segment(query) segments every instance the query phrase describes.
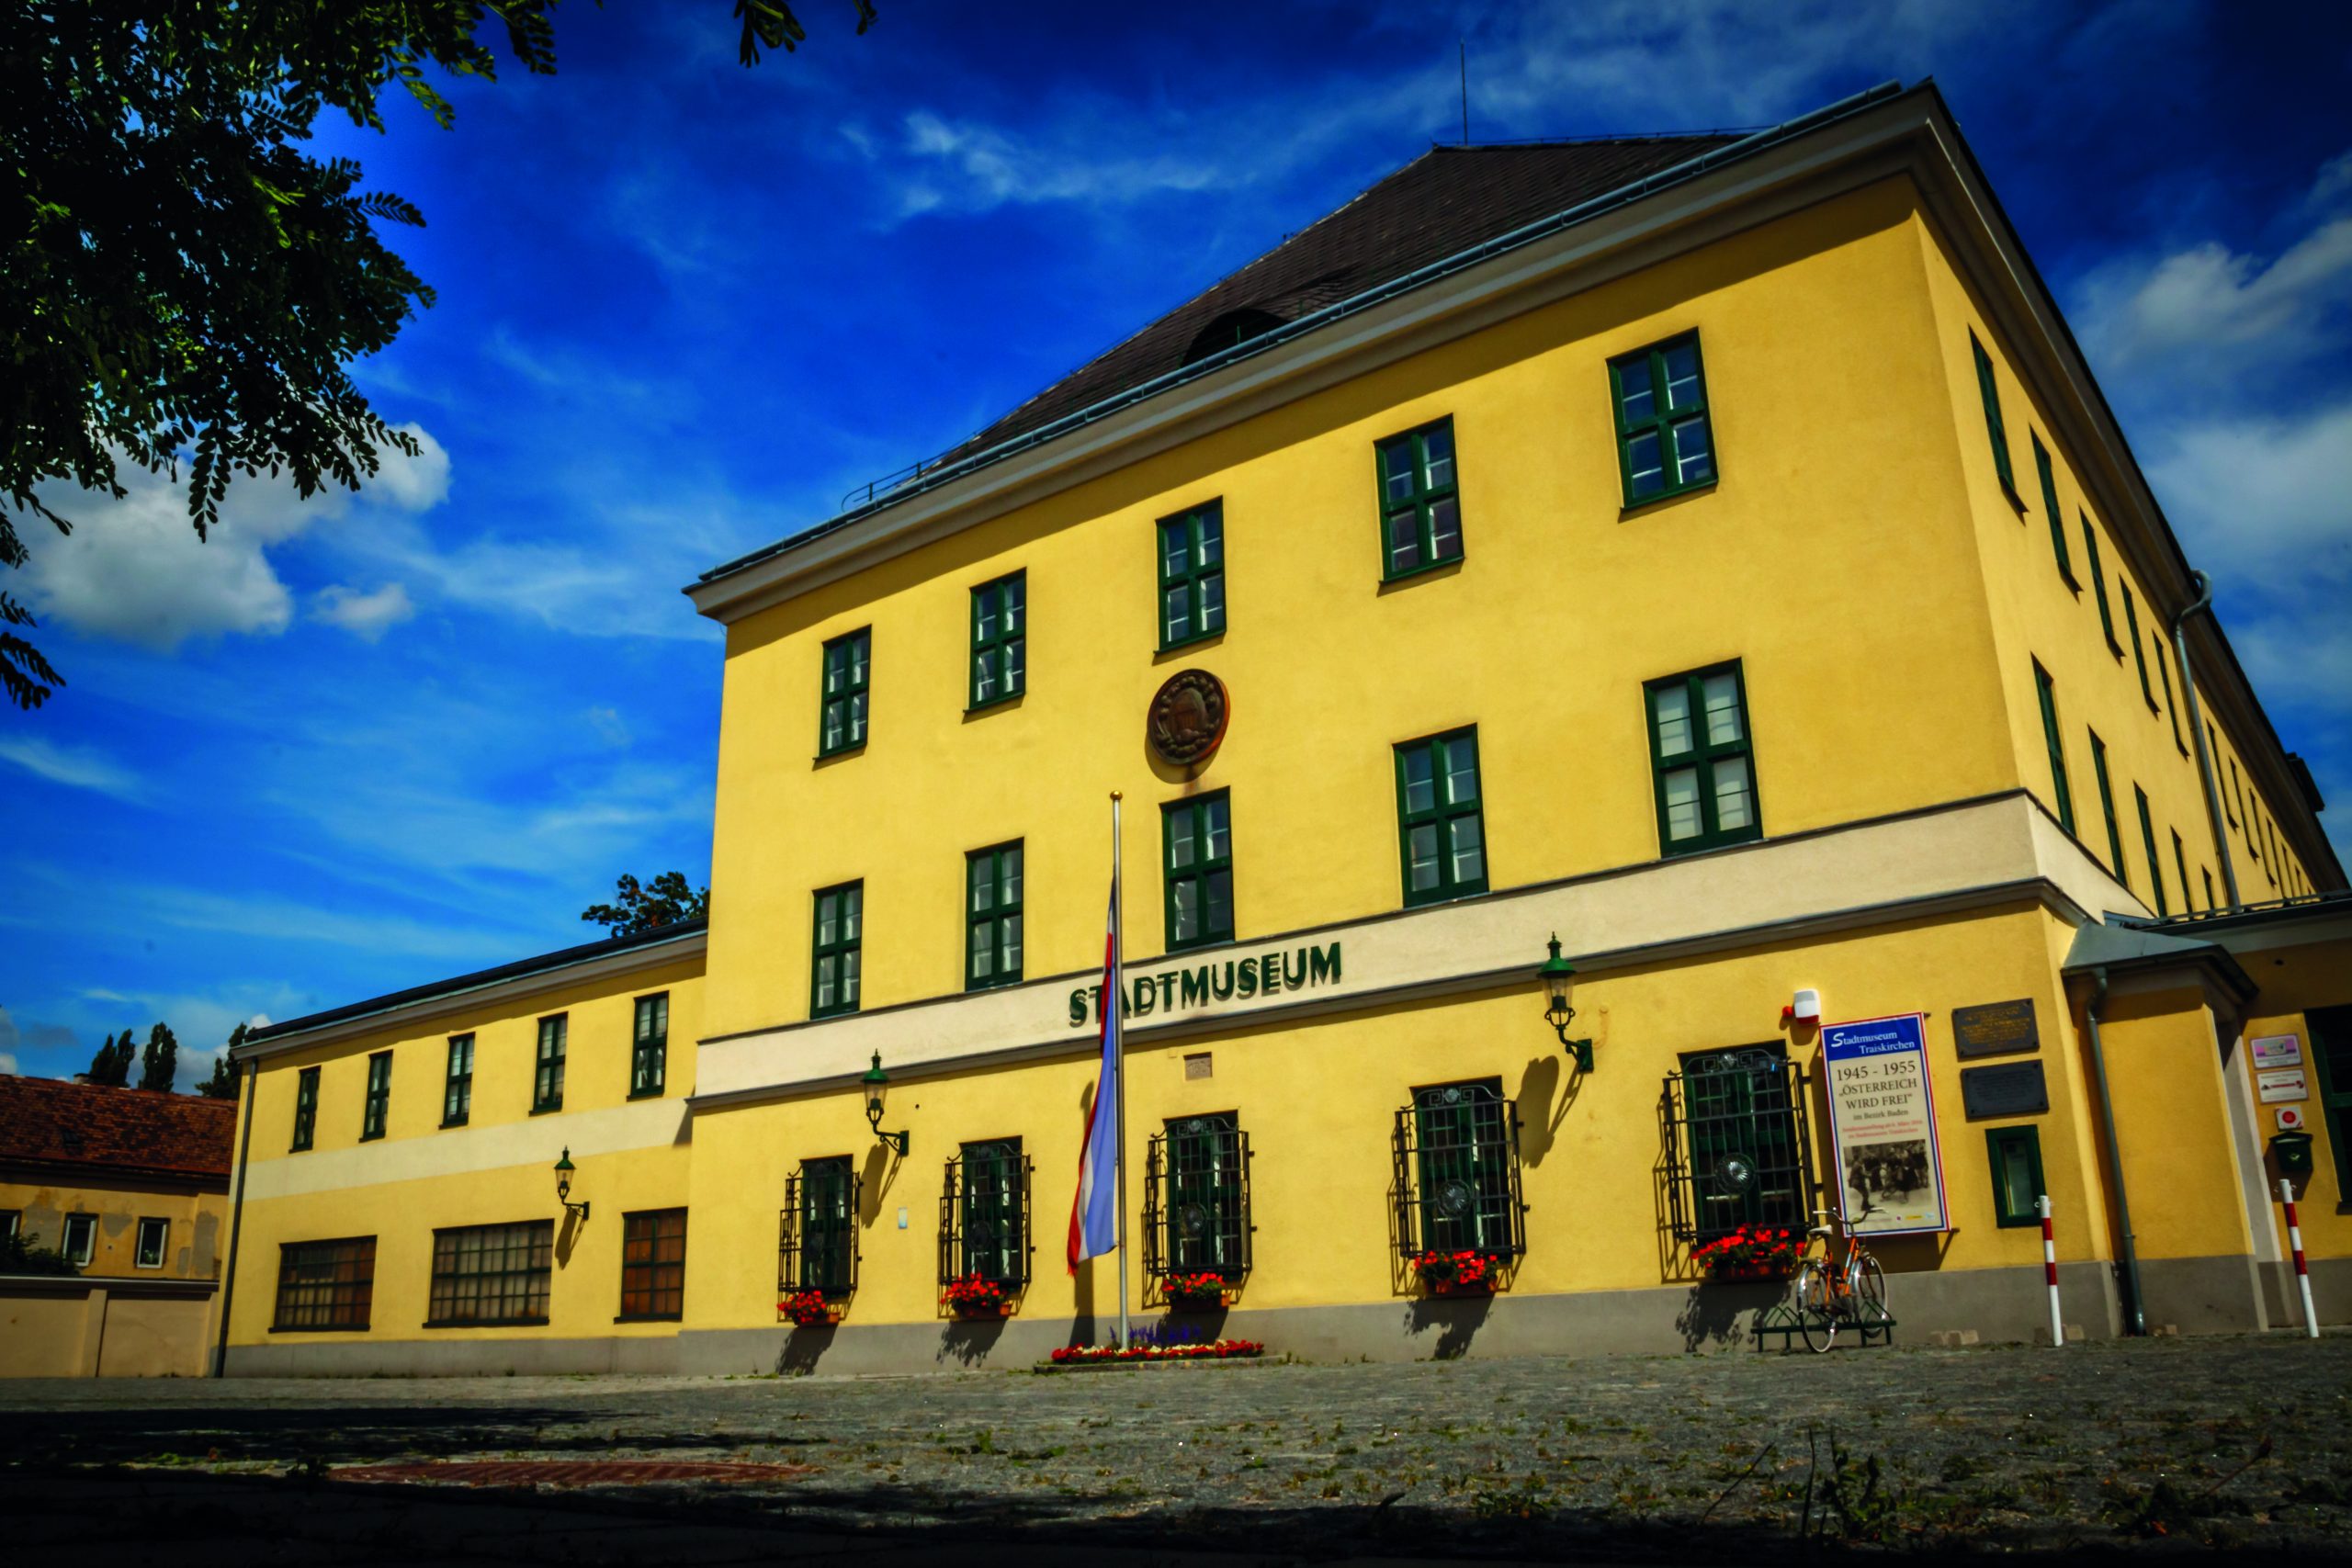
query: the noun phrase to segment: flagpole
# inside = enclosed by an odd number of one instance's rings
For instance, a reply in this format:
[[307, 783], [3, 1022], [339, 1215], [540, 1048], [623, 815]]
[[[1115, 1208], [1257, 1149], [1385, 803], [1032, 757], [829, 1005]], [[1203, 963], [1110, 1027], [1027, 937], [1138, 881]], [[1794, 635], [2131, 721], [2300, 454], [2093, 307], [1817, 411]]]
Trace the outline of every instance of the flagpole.
[[[1117, 1179], [1117, 1266], [1119, 1273], [1119, 1309], [1118, 1343], [1123, 1348], [1129, 1344], [1129, 1260], [1126, 1244], [1127, 1200], [1125, 1153], [1125, 1088], [1124, 1032], [1120, 1033], [1118, 1060], [1114, 1063], [1114, 1157]], [[1113, 790], [1114, 886], [1114, 949], [1113, 977], [1124, 985], [1123, 886], [1120, 825], [1122, 795]], [[1105, 1004], [1124, 1010], [1124, 999], [1115, 987]]]

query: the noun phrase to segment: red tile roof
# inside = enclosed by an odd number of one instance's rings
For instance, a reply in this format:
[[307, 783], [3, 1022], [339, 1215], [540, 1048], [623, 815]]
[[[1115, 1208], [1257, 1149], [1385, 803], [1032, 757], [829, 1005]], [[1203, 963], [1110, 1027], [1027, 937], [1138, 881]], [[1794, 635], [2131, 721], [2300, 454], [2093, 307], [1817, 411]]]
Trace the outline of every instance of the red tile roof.
[[238, 1101], [0, 1074], [0, 1165], [33, 1165], [97, 1170], [117, 1174], [139, 1172], [226, 1179], [230, 1171]]

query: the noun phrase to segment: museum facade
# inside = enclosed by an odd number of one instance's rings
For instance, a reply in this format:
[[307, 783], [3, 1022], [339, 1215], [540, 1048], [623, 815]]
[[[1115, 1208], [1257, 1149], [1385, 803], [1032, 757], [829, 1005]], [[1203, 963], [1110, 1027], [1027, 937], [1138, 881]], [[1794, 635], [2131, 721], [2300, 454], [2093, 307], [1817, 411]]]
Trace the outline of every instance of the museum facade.
[[[1898, 1332], [2026, 1338], [2048, 1322], [2038, 1203], [2052, 1205], [2065, 1318], [2087, 1335], [2275, 1327], [2296, 1320], [2277, 1188], [2295, 1185], [2324, 1319], [2352, 1316], [2352, 906], [2308, 770], [2282, 749], [2063, 320], [1933, 88], [1871, 92], [1761, 134], [1434, 149], [944, 455], [687, 590], [727, 633], [709, 919], [596, 943], [270, 1026], [247, 1040], [227, 1371], [898, 1371], [1018, 1365], [1114, 1332], [1121, 1285], [1154, 1333], [1243, 1337], [1316, 1359], [1742, 1344], [1781, 1288], [1710, 1267], [1721, 1238], [1844, 1214], [1884, 1262]], [[1069, 1269], [1065, 1240], [1099, 1054], [1117, 795], [1128, 1247]], [[1443, 1259], [1467, 1255], [1485, 1290], [1440, 1291]]]

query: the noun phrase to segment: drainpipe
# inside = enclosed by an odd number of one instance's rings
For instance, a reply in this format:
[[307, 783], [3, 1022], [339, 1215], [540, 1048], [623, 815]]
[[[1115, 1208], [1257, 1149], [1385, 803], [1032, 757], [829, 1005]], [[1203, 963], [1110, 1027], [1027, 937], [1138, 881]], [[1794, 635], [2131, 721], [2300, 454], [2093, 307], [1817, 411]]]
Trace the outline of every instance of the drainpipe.
[[2108, 1178], [2115, 1198], [2120, 1238], [2120, 1258], [2127, 1331], [2134, 1337], [2145, 1335], [2146, 1327], [2140, 1284], [2134, 1235], [2120, 1161], [2120, 1145], [2100, 1034], [2099, 1012], [2108, 994], [2108, 976], [2104, 967], [2092, 968], [2093, 989], [2086, 1006], [2086, 1031], [2101, 1108]]
[[240, 1139], [232, 1210], [232, 1226], [221, 1292], [218, 1341], [213, 1354], [212, 1377], [224, 1377], [239, 1244], [242, 1237], [242, 1208], [249, 1154], [254, 1101], [257, 1096], [258, 1062], [248, 1062], [240, 1107], [243, 1125]]
[[[2171, 633], [2208, 809], [2210, 826], [2220, 860], [2228, 906], [2233, 909], [2242, 907], [2219, 793], [2214, 762], [2210, 754], [2196, 682], [2189, 666], [2184, 628], [2188, 618], [2200, 611], [2210, 611], [2213, 592], [2209, 576], [2199, 570], [2188, 573], [2198, 596], [2172, 619]], [[2188, 890], [2184, 886], [2183, 898], [2187, 903]]]

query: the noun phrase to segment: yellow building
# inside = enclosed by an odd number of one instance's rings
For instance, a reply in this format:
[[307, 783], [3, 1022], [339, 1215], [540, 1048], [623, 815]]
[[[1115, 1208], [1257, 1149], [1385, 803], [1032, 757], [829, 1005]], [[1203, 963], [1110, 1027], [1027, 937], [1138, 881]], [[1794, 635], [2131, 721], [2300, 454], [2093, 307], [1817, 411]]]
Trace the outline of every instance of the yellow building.
[[[1224, 1307], [1168, 1312], [1168, 1332], [1244, 1336], [1309, 1357], [1695, 1347], [1738, 1339], [1778, 1289], [1714, 1276], [1712, 1243], [1838, 1209], [1871, 1236], [1902, 1330], [2023, 1337], [2047, 1323], [2036, 1200], [2052, 1204], [2069, 1319], [2092, 1334], [2284, 1322], [2270, 1122], [2298, 1104], [2319, 1143], [2305, 1224], [2329, 1313], [2352, 1294], [2334, 1089], [2352, 1089], [2345, 890], [2307, 772], [2280, 747], [2065, 327], [1933, 88], [1869, 93], [1760, 135], [1434, 150], [944, 456], [687, 591], [728, 632], [709, 929], [597, 945], [262, 1031], [240, 1055], [255, 1071], [228, 1362], [232, 1371], [597, 1367], [866, 1370], [1016, 1364], [1112, 1332], [1122, 1292], [1159, 1324], [1175, 1276], [1216, 1275]], [[1127, 1251], [1067, 1269], [1064, 1235], [1095, 1075], [1114, 793], [1123, 797]], [[628, 1098], [650, 996], [669, 998], [667, 1086], [653, 1105]], [[2254, 1040], [2295, 1037], [2315, 1079], [2299, 1102], [2252, 1073]], [[533, 1113], [552, 1017], [578, 1049], [561, 1106]], [[1493, 1295], [1436, 1292], [1422, 1253], [1487, 1259]], [[975, 1275], [1006, 1294], [1010, 1315], [955, 1317], [944, 1288]], [[481, 1086], [465, 1126], [443, 1125], [459, 1039]], [[1555, 1003], [1539, 971], [1555, 937], [1575, 972]], [[783, 1299], [808, 1292], [838, 1324], [787, 1324]], [[315, 1303], [327, 1270], [364, 1310]]]

